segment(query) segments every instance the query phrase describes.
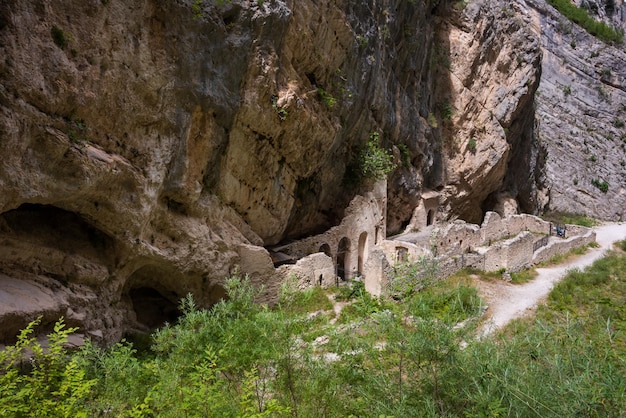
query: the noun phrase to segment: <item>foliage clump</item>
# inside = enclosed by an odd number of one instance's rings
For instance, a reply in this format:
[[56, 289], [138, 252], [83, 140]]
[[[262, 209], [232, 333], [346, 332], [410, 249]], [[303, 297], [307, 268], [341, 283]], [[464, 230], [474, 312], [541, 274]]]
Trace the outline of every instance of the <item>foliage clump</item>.
[[380, 134], [377, 132], [372, 132], [366, 145], [362, 150], [359, 157], [359, 166], [363, 177], [378, 180], [382, 180], [386, 178], [388, 174], [394, 170], [396, 166], [393, 160], [392, 154], [380, 146]]
[[[227, 298], [208, 309], [199, 309], [191, 296], [181, 301], [182, 318], [154, 333], [150, 352], [141, 353], [124, 341], [104, 350], [89, 344], [77, 351], [69, 351], [64, 345], [70, 331], [61, 322], [54, 328], [47, 351], [31, 337], [36, 322], [21, 333], [17, 343], [0, 352], [0, 415], [8, 417], [35, 416], [116, 416], [140, 417], [165, 416], [276, 417], [367, 416], [424, 417], [449, 416], [482, 417], [513, 416], [626, 416], [626, 319], [623, 308], [626, 301], [626, 255], [612, 254], [584, 272], [572, 271], [553, 291], [546, 306], [539, 308], [536, 318], [516, 321], [498, 334], [477, 338], [478, 319], [483, 307], [469, 276], [436, 281], [420, 262], [416, 267], [407, 262], [395, 271], [400, 284], [407, 288], [397, 300], [369, 295], [362, 283], [325, 290], [320, 288], [299, 292], [291, 281], [281, 288], [279, 303], [274, 308], [255, 302], [258, 292], [246, 278], [234, 277], [226, 280]], [[328, 302], [328, 293], [341, 293], [346, 304], [336, 324], [330, 320], [334, 310]], [[26, 349], [34, 353], [33, 361], [23, 362]]]
[[562, 14], [569, 19], [583, 28], [592, 35], [604, 41], [609, 43], [613, 42], [621, 44], [624, 39], [624, 35], [623, 31], [614, 28], [602, 22], [597, 21], [590, 16], [583, 8], [578, 7], [569, 0], [546, 0]]
[[65, 33], [63, 30], [56, 26], [51, 27], [51, 35], [54, 42], [59, 48], [63, 49], [67, 46], [69, 42], [69, 38]]

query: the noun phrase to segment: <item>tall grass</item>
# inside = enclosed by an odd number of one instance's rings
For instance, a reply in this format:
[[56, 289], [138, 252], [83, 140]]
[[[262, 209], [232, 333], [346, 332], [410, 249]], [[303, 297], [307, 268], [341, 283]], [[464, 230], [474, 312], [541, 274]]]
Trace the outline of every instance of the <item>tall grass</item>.
[[[0, 355], [0, 416], [52, 416], [99, 416], [168, 417], [191, 416], [256, 417], [266, 416], [331, 417], [364, 416], [424, 417], [453, 416], [476, 417], [516, 416], [521, 417], [626, 416], [626, 281], [626, 255], [612, 254], [583, 272], [573, 271], [551, 292], [547, 305], [540, 308], [534, 318], [515, 321], [498, 334], [478, 340], [475, 327], [481, 310], [481, 299], [470, 284], [469, 272], [411, 293], [399, 301], [371, 296], [358, 284], [349, 293], [351, 313], [335, 324], [321, 319], [329, 305], [326, 293], [318, 289], [297, 292], [287, 286], [283, 289], [280, 303], [274, 308], [254, 303], [255, 291], [246, 280], [231, 278], [226, 285], [229, 298], [208, 310], [198, 309], [190, 297], [180, 304], [184, 314], [177, 323], [154, 333], [150, 355], [138, 356], [131, 345], [123, 342], [105, 350], [89, 345], [74, 353], [57, 349], [47, 364], [38, 365], [37, 374], [17, 370]], [[36, 394], [40, 404], [10, 402], [26, 394]], [[20, 349], [37, 343], [26, 334], [20, 341]], [[67, 335], [58, 326], [58, 342]], [[15, 359], [15, 347], [8, 350]]]

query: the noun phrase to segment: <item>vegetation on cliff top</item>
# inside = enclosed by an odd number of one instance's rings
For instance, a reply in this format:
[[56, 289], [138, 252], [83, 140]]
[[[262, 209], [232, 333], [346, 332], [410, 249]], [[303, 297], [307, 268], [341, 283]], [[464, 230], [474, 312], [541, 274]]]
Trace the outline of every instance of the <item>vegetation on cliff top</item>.
[[547, 0], [549, 4], [555, 7], [559, 12], [594, 36], [608, 43], [623, 43], [624, 35], [623, 31], [616, 29], [602, 22], [597, 21], [590, 16], [586, 10], [575, 5], [568, 0]]
[[[338, 288], [334, 298], [350, 302], [337, 319], [328, 299], [329, 293], [317, 287], [300, 293], [291, 286], [284, 286], [279, 304], [273, 308], [254, 303], [255, 292], [246, 280], [228, 279], [228, 299], [207, 310], [198, 309], [190, 297], [181, 302], [183, 314], [178, 323], [155, 332], [151, 351], [139, 354], [129, 343], [122, 342], [108, 349], [99, 349], [90, 344], [73, 353], [62, 348], [69, 332], [60, 322], [52, 336], [48, 352], [30, 336], [34, 324], [24, 331], [16, 345], [0, 352], [0, 416], [241, 416], [246, 417], [279, 416], [321, 417], [376, 416], [392, 417], [477, 416], [623, 416], [626, 412], [626, 318], [623, 308], [626, 298], [626, 255], [614, 254], [595, 263], [587, 272], [574, 271], [552, 291], [547, 306], [539, 308], [536, 318], [516, 321], [497, 335], [477, 340], [474, 329], [482, 306], [475, 290], [463, 276], [457, 276], [396, 301], [372, 297], [359, 285]], [[22, 363], [22, 350], [33, 350], [32, 361]]]

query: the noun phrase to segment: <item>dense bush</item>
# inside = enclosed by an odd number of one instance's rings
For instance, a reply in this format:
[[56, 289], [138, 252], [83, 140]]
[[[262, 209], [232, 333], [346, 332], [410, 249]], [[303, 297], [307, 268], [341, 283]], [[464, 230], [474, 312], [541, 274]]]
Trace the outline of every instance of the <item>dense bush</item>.
[[[361, 283], [345, 290], [344, 299], [350, 304], [336, 323], [326, 292], [319, 289], [298, 292], [288, 283], [281, 291], [280, 303], [274, 308], [254, 303], [256, 292], [245, 279], [231, 278], [226, 283], [228, 298], [207, 310], [198, 309], [190, 296], [182, 301], [180, 321], [154, 333], [152, 351], [139, 355], [129, 343], [123, 342], [104, 350], [89, 344], [74, 353], [63, 348], [69, 332], [61, 321], [52, 332], [48, 351], [31, 337], [36, 322], [23, 331], [16, 344], [0, 352], [0, 415], [9, 417], [32, 416], [89, 416], [174, 417], [187, 416], [260, 417], [264, 416], [335, 417], [359, 416], [412, 417], [458, 416], [473, 417], [518, 416], [522, 417], [619, 416], [626, 415], [626, 318], [623, 307], [626, 303], [626, 256], [610, 255], [585, 272], [574, 271], [553, 290], [547, 306], [540, 308], [535, 318], [515, 322], [498, 334], [480, 339], [476, 337], [477, 318], [482, 304], [468, 278], [454, 278], [404, 293], [399, 302], [370, 296]], [[23, 353], [30, 349], [33, 360], [23, 364]]]
[[366, 145], [362, 150], [359, 157], [359, 165], [361, 170], [361, 174], [366, 178], [372, 178], [376, 180], [383, 180], [395, 167], [391, 154], [380, 146], [380, 133], [374, 132], [370, 134], [369, 139]]

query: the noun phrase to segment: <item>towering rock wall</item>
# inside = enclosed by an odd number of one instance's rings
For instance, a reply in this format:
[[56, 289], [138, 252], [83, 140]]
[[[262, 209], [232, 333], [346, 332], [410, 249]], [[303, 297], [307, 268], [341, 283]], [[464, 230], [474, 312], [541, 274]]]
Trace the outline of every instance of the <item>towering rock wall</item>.
[[[531, 28], [540, 37], [543, 54], [541, 83], [535, 98], [538, 125], [536, 132], [541, 147], [546, 151], [545, 182], [550, 191], [547, 197], [548, 209], [585, 214], [592, 217], [614, 220], [626, 220], [626, 53], [623, 45], [610, 45], [592, 36], [576, 25], [570, 22], [542, 0], [525, 0], [520, 3], [531, 19]], [[623, 30], [626, 26], [626, 6], [621, 0], [588, 6], [593, 2], [587, 2], [587, 9], [599, 11], [595, 18], [607, 17], [606, 4], [611, 3], [612, 18], [605, 21]]]
[[[272, 263], [263, 247], [326, 230], [339, 224], [351, 199], [368, 185], [358, 174], [358, 154], [372, 132], [380, 132], [381, 146], [393, 150], [397, 167], [388, 181], [387, 228], [391, 234], [407, 224], [424, 188], [440, 190], [445, 198], [440, 218], [452, 216], [475, 221], [505, 193], [538, 209], [535, 164], [541, 154], [531, 142], [533, 124], [532, 97], [540, 72], [538, 43], [508, 1], [486, 0], [464, 2], [391, 0], [355, 2], [346, 0], [244, 1], [7, 0], [0, 4], [0, 274], [0, 317], [3, 340], [39, 313], [49, 322], [64, 314], [69, 322], [110, 342], [127, 330], [152, 326], [154, 321], [171, 319], [177, 301], [191, 291], [201, 305], [209, 305], [223, 296], [223, 281], [242, 261], [242, 254], [254, 253], [269, 272]], [[269, 274], [258, 281], [274, 280]]]
[[454, 12], [443, 18], [438, 28], [438, 47], [440, 51], [449, 51], [449, 57], [441, 54], [444, 65], [440, 65], [436, 88], [437, 100], [434, 112], [439, 115], [441, 151], [444, 166], [443, 191], [443, 202], [445, 213], [452, 214], [470, 222], [481, 223], [485, 210], [493, 210], [505, 198], [516, 199], [524, 211], [534, 213], [542, 209], [541, 196], [545, 191], [537, 175], [541, 170], [541, 151], [534, 142], [534, 117], [533, 98], [541, 76], [541, 51], [537, 36], [529, 30], [529, 18], [515, 2], [471, 1], [464, 7], [457, 3]]

